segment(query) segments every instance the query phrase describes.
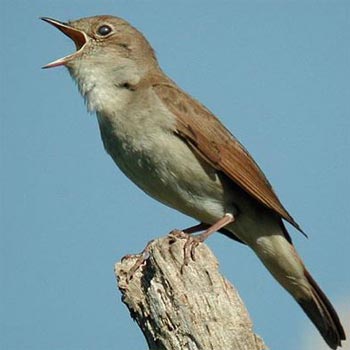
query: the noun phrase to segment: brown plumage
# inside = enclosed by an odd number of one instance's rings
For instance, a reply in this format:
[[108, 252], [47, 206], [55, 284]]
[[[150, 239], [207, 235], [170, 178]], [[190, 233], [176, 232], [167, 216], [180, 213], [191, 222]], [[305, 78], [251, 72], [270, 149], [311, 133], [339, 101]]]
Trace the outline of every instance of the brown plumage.
[[248, 193], [264, 205], [274, 211], [278, 215], [290, 223], [300, 231], [303, 232], [299, 226], [283, 206], [278, 198], [269, 182], [257, 164], [243, 146], [225, 127], [208, 109], [185, 93], [172, 82], [165, 80], [157, 79], [157, 83], [153, 83], [153, 88], [159, 97], [177, 117], [177, 126], [176, 131], [187, 143], [216, 169], [222, 172]]

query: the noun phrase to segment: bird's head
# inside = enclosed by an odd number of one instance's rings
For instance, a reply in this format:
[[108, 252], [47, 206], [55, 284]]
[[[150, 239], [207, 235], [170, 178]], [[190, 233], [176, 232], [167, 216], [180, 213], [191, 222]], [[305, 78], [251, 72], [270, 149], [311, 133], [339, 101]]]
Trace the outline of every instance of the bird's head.
[[158, 66], [153, 49], [143, 35], [126, 21], [120, 18], [111, 16], [104, 15], [85, 18], [65, 23], [50, 18], [44, 17], [41, 19], [54, 26], [74, 41], [76, 48], [76, 52], [54, 61], [44, 66], [43, 68], [49, 68], [63, 65], [72, 70], [77, 69], [82, 65], [87, 65], [102, 66], [106, 69], [120, 69], [124, 67], [133, 66], [137, 65], [138, 67], [146, 70]]

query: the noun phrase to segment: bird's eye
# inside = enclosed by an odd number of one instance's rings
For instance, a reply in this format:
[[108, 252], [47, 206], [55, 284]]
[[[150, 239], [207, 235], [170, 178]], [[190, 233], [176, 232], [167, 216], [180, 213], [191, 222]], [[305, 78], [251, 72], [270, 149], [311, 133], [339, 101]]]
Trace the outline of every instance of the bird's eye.
[[103, 25], [99, 27], [97, 31], [99, 35], [104, 36], [109, 35], [107, 34], [111, 33], [112, 29], [110, 26], [106, 25]]

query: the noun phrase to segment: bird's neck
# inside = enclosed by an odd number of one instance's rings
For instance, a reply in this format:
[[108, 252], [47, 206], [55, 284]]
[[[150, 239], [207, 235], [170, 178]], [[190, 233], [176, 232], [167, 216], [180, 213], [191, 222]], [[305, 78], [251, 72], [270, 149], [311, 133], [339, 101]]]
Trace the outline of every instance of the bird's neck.
[[145, 73], [134, 65], [132, 62], [128, 61], [114, 66], [108, 66], [100, 64], [90, 64], [86, 61], [68, 68], [71, 75], [76, 82], [80, 91], [86, 102], [89, 112], [102, 112], [107, 109], [112, 100], [114, 106], [117, 98], [121, 109], [125, 103], [127, 103], [128, 92], [123, 87], [137, 84], [142, 78]]

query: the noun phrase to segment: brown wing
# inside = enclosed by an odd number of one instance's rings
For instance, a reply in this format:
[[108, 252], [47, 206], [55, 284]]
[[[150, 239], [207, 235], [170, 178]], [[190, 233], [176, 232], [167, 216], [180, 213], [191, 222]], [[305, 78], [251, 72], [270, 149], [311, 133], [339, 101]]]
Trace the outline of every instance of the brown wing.
[[232, 180], [248, 193], [260, 202], [272, 210], [299, 230], [303, 232], [299, 226], [282, 205], [262, 171], [242, 145], [238, 141], [208, 109], [192, 98], [181, 90], [170, 80], [162, 82], [152, 83], [154, 90], [158, 96], [177, 117], [176, 133], [183, 138], [205, 159], [217, 169], [222, 171]]

